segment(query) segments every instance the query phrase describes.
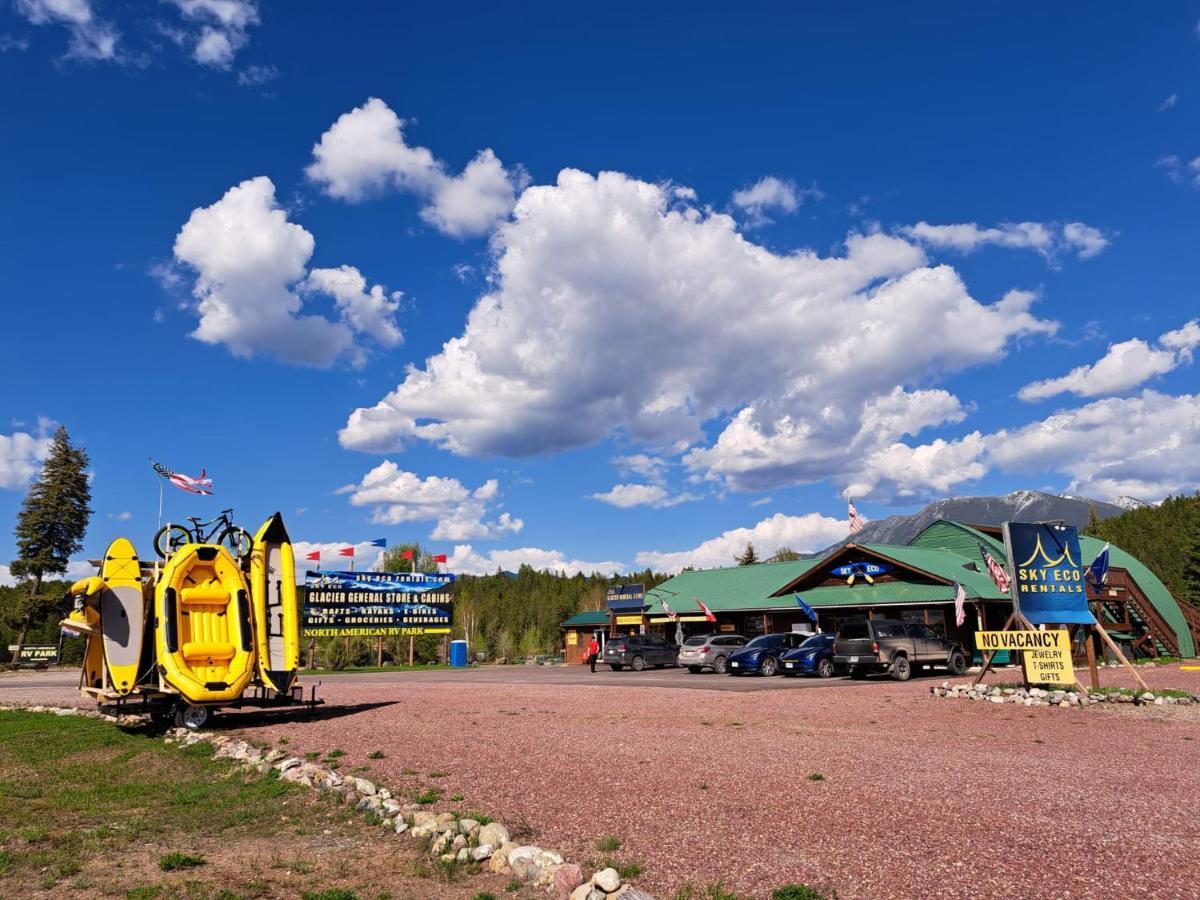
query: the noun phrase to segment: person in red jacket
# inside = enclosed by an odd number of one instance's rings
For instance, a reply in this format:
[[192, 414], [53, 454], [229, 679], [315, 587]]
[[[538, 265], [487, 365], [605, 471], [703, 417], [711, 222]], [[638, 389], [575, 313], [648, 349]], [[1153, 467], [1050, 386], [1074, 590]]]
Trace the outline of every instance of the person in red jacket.
[[593, 674], [595, 672], [597, 660], [600, 652], [600, 646], [594, 633], [587, 647], [587, 652], [588, 662], [590, 666], [590, 670]]

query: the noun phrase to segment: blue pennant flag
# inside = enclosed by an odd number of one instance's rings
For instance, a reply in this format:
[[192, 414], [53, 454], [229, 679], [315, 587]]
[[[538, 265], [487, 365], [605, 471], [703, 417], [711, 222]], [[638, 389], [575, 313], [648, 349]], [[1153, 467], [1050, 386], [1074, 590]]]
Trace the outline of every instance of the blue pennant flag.
[[794, 594], [797, 604], [810, 620], [814, 622], [817, 620], [817, 616], [815, 612], [797, 591]]
[[382, 548], [386, 548], [387, 544], [386, 538], [380, 538], [382, 539], [377, 539], [370, 542], [370, 546]]
[[1092, 562], [1088, 569], [1088, 573], [1093, 584], [1098, 586], [1106, 583], [1109, 567], [1110, 547], [1107, 542]]

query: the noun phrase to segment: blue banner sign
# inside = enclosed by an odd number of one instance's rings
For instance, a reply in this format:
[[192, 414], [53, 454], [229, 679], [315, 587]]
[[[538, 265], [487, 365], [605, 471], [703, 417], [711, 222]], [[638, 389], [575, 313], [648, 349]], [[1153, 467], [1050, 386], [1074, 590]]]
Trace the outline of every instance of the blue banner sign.
[[350, 571], [307, 571], [305, 581], [306, 587], [332, 589], [347, 591], [372, 591], [388, 593], [419, 593], [448, 590], [455, 580], [455, 574], [445, 573], [354, 572]]
[[449, 634], [452, 626], [453, 596], [450, 590], [456, 576], [448, 573], [307, 572], [302, 627], [305, 636], [348, 636], [363, 637]]
[[1018, 610], [1031, 624], [1095, 624], [1095, 619], [1089, 609], [1085, 589], [1085, 580], [1077, 529], [1073, 526], [1018, 523], [1007, 523], [1004, 528], [1007, 552], [1014, 569], [1014, 597]]
[[862, 578], [868, 583], [873, 583], [874, 577], [889, 572], [895, 567], [891, 564], [862, 561], [857, 561], [837, 567], [831, 570], [831, 574], [838, 577], [845, 577], [848, 584], [853, 585], [856, 579]]
[[632, 585], [620, 585], [608, 588], [606, 592], [606, 598], [608, 609], [615, 611], [641, 611], [645, 603], [645, 589], [644, 584], [634, 584]]

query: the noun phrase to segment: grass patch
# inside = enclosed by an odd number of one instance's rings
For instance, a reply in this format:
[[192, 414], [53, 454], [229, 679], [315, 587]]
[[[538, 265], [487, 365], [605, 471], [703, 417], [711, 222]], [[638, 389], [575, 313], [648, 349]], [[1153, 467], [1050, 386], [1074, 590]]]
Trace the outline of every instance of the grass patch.
[[450, 802], [460, 802], [465, 799], [464, 795], [456, 793], [452, 795], [448, 798]]
[[616, 870], [622, 881], [627, 881], [641, 876], [644, 872], [644, 868], [641, 864], [634, 862], [628, 862], [626, 863], [618, 863], [612, 867]]
[[359, 900], [358, 895], [352, 890], [341, 888], [333, 888], [320, 891], [305, 891], [300, 894], [302, 900]]
[[601, 852], [611, 853], [619, 850], [621, 845], [620, 839], [615, 836], [606, 836], [596, 841], [596, 848]]
[[772, 894], [772, 900], [826, 900], [827, 895], [822, 891], [805, 884], [788, 884], [774, 890]]
[[819, 782], [825, 780], [825, 776], [818, 772], [814, 772], [807, 775], [807, 780], [814, 782]]
[[473, 900], [499, 900], [494, 893], [483, 891], [485, 892], [479, 892], [475, 894]]
[[719, 881], [702, 888], [697, 888], [691, 885], [686, 885], [677, 891], [673, 900], [739, 900], [736, 894], [725, 887], [723, 881]]
[[412, 798], [413, 802], [423, 806], [430, 805], [438, 802], [442, 799], [443, 791], [439, 788], [429, 788], [421, 792], [415, 794]]
[[[345, 756], [345, 751], [339, 748], [335, 748], [327, 753], [325, 756], [325, 760], [335, 760]], [[382, 758], [372, 756], [369, 758]]]
[[524, 885], [524, 883], [518, 880], [514, 879], [509, 881], [505, 888], [505, 892], [514, 893], [521, 890]]
[[382, 759], [385, 757], [385, 753], [380, 750], [374, 750], [368, 754], [367, 758], [373, 760]]
[[164, 871], [173, 871], [194, 868], [204, 865], [206, 861], [202, 855], [173, 852], [160, 857], [157, 862], [158, 867]]
[[449, 772], [440, 770], [436, 770], [428, 773], [427, 777], [433, 779], [438, 779], [447, 777], [451, 774]]

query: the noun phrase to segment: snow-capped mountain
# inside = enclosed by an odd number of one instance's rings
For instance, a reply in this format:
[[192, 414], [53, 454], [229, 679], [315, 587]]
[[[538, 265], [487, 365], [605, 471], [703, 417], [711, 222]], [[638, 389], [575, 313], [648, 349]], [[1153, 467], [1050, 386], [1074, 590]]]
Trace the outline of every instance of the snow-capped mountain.
[[1144, 503], [1131, 498], [1118, 498], [1125, 503], [1095, 501], [1085, 498], [1058, 495], [1030, 490], [1018, 490], [1003, 496], [963, 497], [946, 498], [930, 504], [915, 514], [904, 516], [894, 516], [870, 522], [853, 539], [855, 543], [906, 544], [928, 525], [942, 518], [970, 524], [999, 525], [1006, 521], [1022, 521], [1031, 522], [1061, 520], [1082, 529], [1088, 521], [1089, 509], [1093, 504], [1100, 520], [1111, 518]]

